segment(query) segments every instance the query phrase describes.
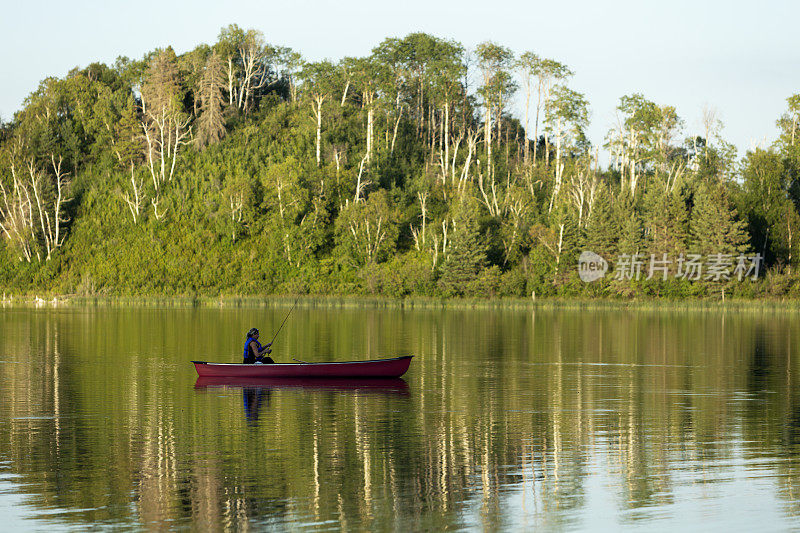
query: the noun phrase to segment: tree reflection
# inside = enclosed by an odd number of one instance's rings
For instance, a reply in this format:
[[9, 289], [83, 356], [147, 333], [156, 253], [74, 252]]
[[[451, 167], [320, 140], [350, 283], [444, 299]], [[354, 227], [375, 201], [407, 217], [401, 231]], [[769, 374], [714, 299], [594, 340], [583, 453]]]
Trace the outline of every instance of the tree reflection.
[[[679, 490], [698, 483], [724, 487], [736, 470], [771, 478], [788, 516], [800, 516], [800, 445], [800, 395], [794, 351], [800, 327], [791, 315], [654, 312], [355, 311], [338, 314], [298, 309], [298, 325], [287, 324], [286, 353], [354, 354], [365, 358], [411, 352], [417, 355], [406, 381], [237, 383], [197, 381], [179, 344], [207, 330], [217, 335], [206, 340], [218, 354], [250, 318], [245, 312], [124, 310], [99, 313], [78, 309], [70, 312], [25, 311], [6, 315], [0, 325], [0, 405], [0, 460], [8, 460], [33, 508], [62, 524], [138, 525], [158, 529], [177, 525], [211, 530], [278, 527], [299, 523], [366, 529], [435, 530], [473, 526], [485, 529], [573, 528], [598, 497], [597, 478], [621, 521], [652, 520], [655, 510], [680, 506]], [[95, 331], [117, 331], [113, 343]]]

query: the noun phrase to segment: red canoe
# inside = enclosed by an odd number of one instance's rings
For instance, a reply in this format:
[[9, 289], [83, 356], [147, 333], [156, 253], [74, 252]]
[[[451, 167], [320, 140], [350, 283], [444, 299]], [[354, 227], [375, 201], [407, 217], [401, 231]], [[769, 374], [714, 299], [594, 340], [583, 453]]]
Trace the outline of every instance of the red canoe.
[[239, 364], [211, 363], [203, 361], [193, 361], [199, 377], [238, 377], [261, 378], [398, 378], [407, 371], [413, 356], [404, 356], [395, 358], [366, 361], [284, 364]]

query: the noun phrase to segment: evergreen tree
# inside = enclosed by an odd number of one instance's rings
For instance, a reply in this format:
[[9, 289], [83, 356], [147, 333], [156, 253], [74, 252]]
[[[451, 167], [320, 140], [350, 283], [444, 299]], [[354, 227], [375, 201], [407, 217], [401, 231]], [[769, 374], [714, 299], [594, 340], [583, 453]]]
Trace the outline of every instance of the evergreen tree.
[[552, 259], [553, 278], [551, 283], [556, 284], [568, 274], [571, 266], [576, 265], [579, 252], [578, 248], [581, 236], [577, 222], [577, 218], [565, 202], [560, 202], [550, 215], [548, 225], [538, 224], [531, 229], [532, 236], [540, 247], [544, 248]]
[[487, 261], [486, 245], [482, 238], [477, 224], [473, 218], [463, 217], [456, 222], [455, 229], [448, 247], [446, 258], [441, 268], [441, 273], [438, 283], [439, 289], [444, 296], [463, 296], [469, 294], [469, 286], [477, 280]]
[[629, 190], [624, 190], [617, 198], [616, 206], [617, 224], [620, 231], [617, 247], [618, 253], [631, 255], [638, 253], [643, 253], [645, 247], [644, 230], [641, 219], [632, 195]]
[[789, 197], [790, 179], [781, 156], [772, 150], [757, 149], [746, 154], [742, 171], [743, 183], [741, 201], [742, 210], [747, 214], [748, 225], [754, 246], [765, 255], [766, 264], [786, 263], [789, 259], [797, 231], [797, 227], [786, 227], [787, 223], [791, 224], [794, 218], [790, 215], [797, 210]]
[[644, 252], [645, 244], [641, 219], [634, 210], [620, 221], [620, 227], [621, 231], [618, 243], [618, 252], [621, 254], [641, 254]]
[[685, 244], [688, 233], [688, 217], [685, 202], [681, 191], [668, 192], [657, 186], [651, 186], [644, 198], [645, 210], [644, 222], [647, 245], [650, 253], [660, 257], [665, 253], [672, 257], [676, 256], [685, 251]]
[[601, 187], [598, 191], [586, 226], [585, 237], [585, 249], [596, 253], [610, 261], [617, 249], [617, 241], [619, 237], [619, 226], [612, 208], [610, 191], [605, 187]]
[[749, 247], [749, 242], [745, 222], [738, 219], [736, 209], [731, 206], [729, 199], [729, 194], [724, 184], [707, 183], [700, 186], [695, 196], [695, 202], [690, 221], [691, 241], [690, 251], [704, 255], [721, 254], [735, 254], [745, 253]]
[[202, 112], [198, 121], [198, 130], [196, 141], [201, 149], [222, 139], [226, 132], [222, 108], [224, 101], [222, 92], [225, 83], [224, 72], [224, 66], [219, 55], [214, 51], [207, 61], [200, 85], [200, 95]]

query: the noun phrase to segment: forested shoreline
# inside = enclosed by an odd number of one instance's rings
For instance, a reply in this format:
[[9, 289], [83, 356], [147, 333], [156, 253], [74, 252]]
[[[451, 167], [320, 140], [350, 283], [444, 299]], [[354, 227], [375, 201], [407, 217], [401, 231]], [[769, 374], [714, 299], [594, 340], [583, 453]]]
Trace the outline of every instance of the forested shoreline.
[[[81, 296], [309, 294], [402, 297], [716, 298], [722, 295], [769, 299], [800, 296], [798, 261], [800, 140], [797, 136], [800, 95], [788, 96], [785, 114], [776, 118], [777, 142], [739, 156], [725, 139], [716, 110], [704, 108], [702, 131], [689, 131], [673, 106], [635, 94], [620, 96], [617, 118], [600, 146], [593, 146], [584, 135], [591, 116], [588, 97], [570, 88], [571, 69], [556, 60], [486, 41], [470, 51], [457, 42], [421, 33], [383, 40], [368, 56], [307, 63], [298, 51], [267, 43], [261, 32], [231, 25], [222, 29], [217, 41], [177, 56], [171, 48], [153, 50], [141, 59], [120, 58], [112, 65], [97, 63], [42, 81], [9, 123], [0, 123], [0, 292], [11, 294], [68, 294]], [[587, 284], [578, 275], [578, 256], [587, 249], [614, 263], [607, 276]], [[724, 258], [730, 268], [725, 275], [680, 276], [685, 257]], [[737, 259], [764, 257], [758, 277], [736, 273]], [[620, 264], [642, 264], [642, 276], [621, 275]], [[656, 276], [646, 274], [657, 257], [662, 267]]]

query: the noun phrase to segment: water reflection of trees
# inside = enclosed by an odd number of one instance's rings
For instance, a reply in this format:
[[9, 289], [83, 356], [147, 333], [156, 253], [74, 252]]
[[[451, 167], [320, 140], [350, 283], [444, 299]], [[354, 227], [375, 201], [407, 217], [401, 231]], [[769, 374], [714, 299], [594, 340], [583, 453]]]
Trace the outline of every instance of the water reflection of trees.
[[243, 388], [204, 394], [192, 390], [193, 377], [181, 352], [202, 350], [200, 331], [215, 331], [212, 348], [222, 352], [248, 319], [239, 312], [190, 311], [173, 313], [123, 310], [101, 313], [83, 310], [66, 312], [18, 311], [6, 314], [0, 324], [0, 363], [0, 459], [9, 459], [34, 507], [65, 522], [187, 524], [206, 529], [239, 528], [246, 522], [278, 526], [285, 521], [334, 522], [357, 528], [438, 529], [472, 523], [490, 529], [519, 526], [563, 527], [573, 525], [593, 494], [586, 479], [602, 475], [623, 518], [634, 520], [651, 516], [647, 511], [675, 504], [677, 490], [688, 483], [707, 482], [710, 490], [739, 464], [756, 475], [771, 475], [789, 514], [798, 514], [800, 399], [795, 377], [798, 328], [791, 314], [741, 313], [526, 312], [504, 311], [345, 312], [332, 321], [332, 314], [302, 310], [295, 326], [288, 326], [282, 354], [318, 354], [321, 360], [344, 353], [360, 357], [416, 353], [407, 395], [299, 388], [273, 391], [261, 403], [258, 418], [245, 416]]

